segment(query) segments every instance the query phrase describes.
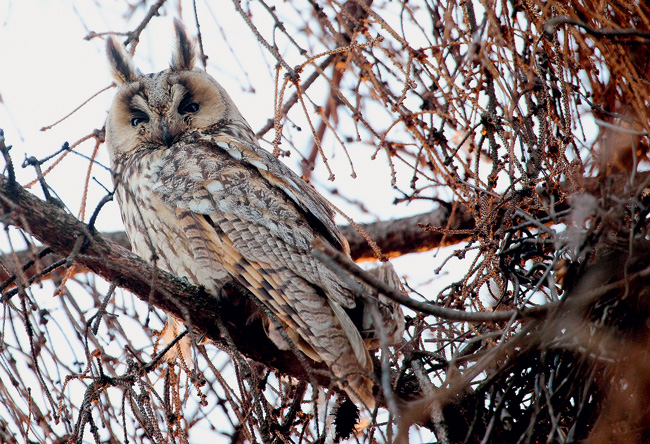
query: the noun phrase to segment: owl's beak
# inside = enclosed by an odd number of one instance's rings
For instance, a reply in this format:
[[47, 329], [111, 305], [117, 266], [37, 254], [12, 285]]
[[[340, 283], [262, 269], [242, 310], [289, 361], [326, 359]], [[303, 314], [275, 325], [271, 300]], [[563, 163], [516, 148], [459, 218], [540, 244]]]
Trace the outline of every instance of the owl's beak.
[[166, 119], [162, 119], [161, 124], [161, 134], [162, 140], [164, 143], [168, 148], [173, 144], [175, 137], [169, 129], [169, 125]]

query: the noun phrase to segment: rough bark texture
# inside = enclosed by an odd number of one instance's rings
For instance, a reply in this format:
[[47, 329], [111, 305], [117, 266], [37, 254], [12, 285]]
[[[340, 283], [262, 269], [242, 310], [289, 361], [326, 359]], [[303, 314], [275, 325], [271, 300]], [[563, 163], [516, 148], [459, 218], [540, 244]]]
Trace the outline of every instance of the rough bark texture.
[[[362, 228], [378, 246], [385, 255], [393, 257], [416, 252], [430, 250], [438, 247], [455, 244], [470, 236], [466, 231], [473, 229], [475, 225], [470, 212], [463, 206], [452, 207], [442, 206], [430, 212], [403, 218], [364, 224], [359, 224]], [[354, 260], [374, 259], [374, 253], [362, 235], [353, 226], [347, 225], [339, 228], [350, 244], [351, 255]], [[442, 230], [463, 231], [457, 234], [444, 234]], [[441, 231], [432, 231], [424, 229], [425, 226], [441, 228]]]
[[[308, 372], [294, 353], [278, 350], [267, 337], [260, 321], [249, 322], [248, 297], [242, 289], [233, 286], [223, 289], [224, 297], [218, 302], [215, 297], [171, 274], [151, 266], [142, 259], [116, 243], [98, 233], [91, 233], [86, 225], [54, 204], [42, 201], [19, 186], [12, 186], [6, 178], [0, 178], [0, 217], [4, 224], [18, 227], [51, 247], [55, 254], [73, 259], [75, 263], [135, 294], [138, 298], [182, 319], [191, 319], [193, 327], [220, 346], [231, 352], [238, 353], [288, 375], [304, 380], [309, 378]], [[322, 371], [312, 375], [320, 385], [329, 386], [331, 381]], [[219, 317], [228, 331], [229, 338], [218, 330]], [[86, 239], [79, 252], [75, 255], [75, 246], [79, 238]], [[313, 369], [325, 369], [322, 365], [304, 358]], [[4, 264], [8, 270], [19, 269], [22, 264], [18, 259], [18, 268], [9, 263]], [[27, 278], [19, 275], [17, 283], [25, 282]], [[236, 351], [229, 345], [231, 339]]]

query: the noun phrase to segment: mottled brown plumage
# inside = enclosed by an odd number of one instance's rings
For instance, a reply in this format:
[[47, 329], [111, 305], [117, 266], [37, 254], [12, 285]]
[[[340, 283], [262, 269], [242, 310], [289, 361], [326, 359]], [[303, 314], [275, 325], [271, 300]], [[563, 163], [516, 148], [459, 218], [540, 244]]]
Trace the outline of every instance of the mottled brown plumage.
[[[205, 288], [216, 295], [224, 283], [234, 280], [245, 287], [274, 315], [284, 331], [285, 336], [267, 320], [269, 335], [278, 347], [287, 349], [289, 340], [312, 359], [325, 362], [335, 376], [348, 383], [347, 391], [353, 398], [370, 406], [374, 405], [372, 375], [373, 365], [360, 329], [372, 329], [368, 316], [362, 314], [356, 326], [348, 314], [360, 308], [352, 293], [335, 274], [318, 262], [311, 253], [311, 242], [317, 237], [344, 252], [348, 246], [334, 224], [332, 211], [326, 200], [288, 168], [259, 146], [251, 129], [223, 88], [208, 74], [193, 66], [195, 57], [192, 41], [182, 26], [176, 21], [177, 44], [169, 70], [142, 76], [135, 68], [123, 47], [112, 38], [107, 41], [108, 57], [119, 87], [106, 124], [106, 138], [114, 174], [116, 193], [126, 230], [135, 252], [162, 268]], [[393, 340], [401, 336], [403, 319], [398, 308], [393, 306], [393, 326], [389, 331]]]

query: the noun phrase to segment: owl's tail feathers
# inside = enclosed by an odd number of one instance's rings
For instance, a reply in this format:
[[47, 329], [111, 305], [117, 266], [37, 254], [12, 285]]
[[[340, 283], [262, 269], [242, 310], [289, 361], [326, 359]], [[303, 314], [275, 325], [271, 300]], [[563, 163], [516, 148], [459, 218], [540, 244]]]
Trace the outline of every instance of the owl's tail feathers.
[[[373, 370], [373, 365], [368, 352], [358, 331], [349, 318], [339, 305], [330, 300], [330, 305], [348, 339], [340, 343], [338, 348], [330, 345], [325, 351], [322, 347], [312, 345], [307, 341], [295, 330], [284, 325], [279, 329], [269, 320], [264, 321], [268, 336], [280, 350], [300, 350], [313, 360], [317, 362], [325, 362], [332, 371], [335, 377], [339, 378], [339, 385], [356, 404], [362, 405], [372, 410], [375, 405], [375, 398], [373, 394], [373, 388], [374, 384], [370, 376]], [[321, 332], [320, 339], [327, 336], [328, 332], [326, 330]]]
[[[184, 332], [186, 328], [184, 324], [169, 314], [166, 324], [161, 332], [161, 333], [156, 344], [156, 350], [162, 350], [176, 338], [180, 334]], [[192, 362], [191, 349], [191, 343], [189, 335], [185, 335], [166, 353], [164, 357], [166, 360], [171, 362], [180, 359], [185, 366]]]
[[328, 299], [329, 304], [337, 319], [340, 323], [347, 337], [353, 353], [342, 353], [336, 356], [336, 351], [332, 350], [336, 358], [333, 363], [327, 362], [335, 375], [345, 381], [341, 386], [355, 403], [361, 403], [369, 409], [373, 409], [375, 405], [375, 398], [373, 394], [373, 390], [374, 384], [370, 376], [373, 372], [373, 364], [369, 353], [357, 328], [343, 308], [337, 303], [331, 299]]

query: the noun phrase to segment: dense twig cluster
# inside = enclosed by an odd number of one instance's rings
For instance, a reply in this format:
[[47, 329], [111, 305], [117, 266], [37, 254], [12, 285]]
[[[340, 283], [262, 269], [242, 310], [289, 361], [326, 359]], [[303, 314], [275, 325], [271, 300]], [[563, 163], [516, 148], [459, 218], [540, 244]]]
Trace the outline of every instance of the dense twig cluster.
[[[457, 281], [433, 294], [392, 294], [370, 275], [322, 246], [314, 246], [317, 254], [344, 279], [352, 275], [410, 309], [404, 344], [377, 354], [377, 389], [382, 408], [362, 414], [356, 437], [361, 442], [405, 442], [416, 424], [440, 442], [640, 442], [649, 438], [646, 407], [650, 391], [647, 350], [650, 307], [644, 284], [648, 276], [648, 185], [647, 164], [650, 88], [644, 76], [650, 64], [650, 10], [639, 3], [555, 2], [504, 0], [493, 1], [395, 2], [380, 0], [308, 1], [308, 9], [258, 0], [232, 3], [275, 67], [275, 113], [256, 134], [277, 156], [300, 152], [306, 179], [319, 167], [333, 180], [332, 153], [351, 159], [360, 152], [372, 160], [381, 155], [389, 165], [397, 212], [409, 201], [431, 201], [431, 214], [345, 228], [355, 258], [382, 258], [451, 245], [457, 246], [439, 268], [429, 270], [432, 278], [457, 258], [467, 265]], [[0, 131], [0, 148], [7, 165], [0, 192], [2, 222], [19, 228], [29, 248], [13, 248], [3, 256], [0, 349], [0, 400], [5, 406], [0, 419], [0, 441], [90, 442], [118, 441], [185, 442], [200, 427], [227, 435], [232, 442], [324, 442], [328, 436], [345, 437], [357, 420], [355, 409], [338, 399], [332, 375], [300, 354], [275, 350], [256, 319], [247, 319], [253, 305], [242, 288], [226, 288], [226, 305], [139, 260], [69, 217], [47, 183], [47, 175], [86, 140], [95, 140], [85, 180], [84, 203], [103, 132], [97, 130], [42, 160], [27, 159], [48, 201], [31, 200], [17, 184], [9, 149]], [[162, 363], [153, 343], [162, 313], [159, 307], [189, 321], [195, 348], [193, 363]], [[164, 0], [142, 8], [146, 16], [133, 32], [123, 33], [133, 51], [154, 16], [177, 10]], [[54, 281], [56, 298], [46, 301], [38, 285], [43, 278]], [[194, 3], [194, 20], [203, 32], [210, 26]], [[197, 343], [204, 334], [229, 355]], [[301, 144], [300, 126], [309, 128], [309, 142]], [[128, 288], [140, 301], [114, 289]], [[91, 32], [88, 40], [108, 34]]]

